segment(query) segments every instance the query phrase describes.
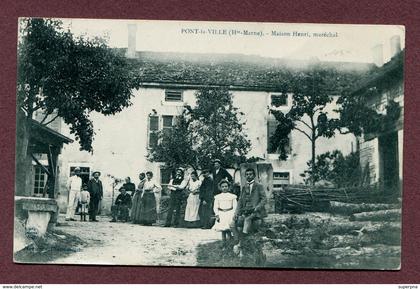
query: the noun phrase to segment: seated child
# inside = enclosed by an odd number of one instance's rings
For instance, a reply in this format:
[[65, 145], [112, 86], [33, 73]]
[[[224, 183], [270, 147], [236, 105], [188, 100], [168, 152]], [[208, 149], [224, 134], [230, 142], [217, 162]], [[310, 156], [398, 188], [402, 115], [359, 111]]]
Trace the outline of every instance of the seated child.
[[226, 179], [219, 182], [219, 189], [222, 192], [214, 197], [214, 205], [213, 207], [216, 219], [215, 226], [214, 224], [213, 229], [222, 232], [223, 247], [227, 246], [226, 245], [227, 238], [231, 239], [232, 237], [230, 229], [230, 224], [232, 223], [234, 214], [237, 206], [237, 196], [229, 192], [229, 183]]
[[82, 190], [79, 195], [80, 211], [81, 222], [82, 221], [86, 221], [86, 215], [88, 214], [88, 210], [90, 199], [90, 194], [87, 189], [87, 185], [85, 183], [82, 187]]
[[132, 202], [131, 196], [127, 193], [125, 187], [122, 187], [118, 190], [121, 192], [117, 197], [115, 201], [115, 206], [114, 204], [111, 208], [112, 218], [111, 222], [115, 222], [118, 220], [125, 222], [129, 221], [129, 209], [131, 208]]

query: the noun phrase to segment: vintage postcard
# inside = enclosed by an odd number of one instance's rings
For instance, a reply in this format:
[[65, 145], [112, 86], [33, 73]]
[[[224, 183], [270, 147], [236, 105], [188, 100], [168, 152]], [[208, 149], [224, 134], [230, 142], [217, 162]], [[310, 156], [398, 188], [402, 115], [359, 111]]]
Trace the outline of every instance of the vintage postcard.
[[396, 270], [400, 269], [404, 88], [405, 26], [171, 21], [21, 18], [19, 22], [18, 55], [16, 171], [14, 262], [27, 263], [222, 267], [249, 267]]

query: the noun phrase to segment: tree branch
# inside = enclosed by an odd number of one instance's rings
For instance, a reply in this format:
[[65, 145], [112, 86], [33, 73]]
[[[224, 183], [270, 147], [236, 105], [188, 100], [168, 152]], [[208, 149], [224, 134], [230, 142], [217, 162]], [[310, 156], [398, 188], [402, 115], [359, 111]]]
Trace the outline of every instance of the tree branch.
[[304, 134], [308, 139], [312, 141], [312, 138], [304, 131], [296, 127], [294, 129]]
[[43, 124], [44, 122], [50, 114], [48, 114], [46, 113], [40, 123]]
[[309, 124], [304, 121], [300, 119], [296, 120], [296, 121], [300, 122], [310, 129], [312, 130], [312, 129]]
[[59, 117], [59, 115], [56, 115], [56, 116], [51, 119], [51, 120], [44, 124], [45, 126], [51, 123]]

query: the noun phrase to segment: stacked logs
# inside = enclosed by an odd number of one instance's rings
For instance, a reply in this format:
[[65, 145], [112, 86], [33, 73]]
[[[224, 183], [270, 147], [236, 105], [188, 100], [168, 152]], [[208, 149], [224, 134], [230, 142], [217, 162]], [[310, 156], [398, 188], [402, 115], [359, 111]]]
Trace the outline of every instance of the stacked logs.
[[[319, 187], [297, 186], [288, 186], [279, 190], [275, 190], [273, 193], [275, 200], [276, 208], [276, 212], [293, 212], [297, 213], [301, 212], [322, 211], [330, 211], [332, 207], [345, 203], [350, 205], [353, 204], [358, 205], [358, 204], [381, 201], [377, 193], [378, 189], [372, 186], [348, 188], [331, 188]], [[379, 206], [377, 210], [386, 209], [392, 209], [396, 208], [385, 203], [383, 207]], [[359, 208], [359, 212], [366, 211], [366, 207]], [[344, 206], [340, 206], [345, 210]], [[372, 206], [367, 209], [372, 209]], [[357, 208], [355, 212], [357, 214]]]

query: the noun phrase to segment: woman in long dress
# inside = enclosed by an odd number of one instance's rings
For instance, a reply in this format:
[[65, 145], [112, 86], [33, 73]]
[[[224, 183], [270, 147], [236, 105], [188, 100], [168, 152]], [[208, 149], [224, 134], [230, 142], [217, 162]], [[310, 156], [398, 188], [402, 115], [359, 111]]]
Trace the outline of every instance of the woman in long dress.
[[190, 180], [187, 187], [189, 194], [187, 200], [187, 204], [186, 206], [184, 219], [186, 227], [199, 227], [200, 218], [198, 213], [200, 205], [199, 190], [200, 190], [201, 182], [199, 179], [196, 171], [192, 171], [190, 175]]
[[139, 176], [140, 181], [134, 195], [132, 202], [131, 215], [131, 219], [134, 224], [139, 224], [140, 222], [140, 214], [141, 200], [141, 196], [143, 192], [143, 187], [146, 180], [146, 177], [144, 173], [140, 173]]
[[156, 201], [155, 194], [160, 193], [162, 189], [160, 185], [153, 179], [153, 173], [149, 171], [146, 174], [146, 180], [143, 187], [143, 191], [141, 199], [140, 212], [140, 216], [139, 220], [141, 224], [149, 226], [156, 222], [157, 218]]
[[215, 196], [214, 203], [214, 207], [213, 207], [216, 219], [215, 226], [214, 224], [213, 229], [222, 233], [223, 247], [226, 244], [227, 238], [232, 239], [231, 231], [230, 230], [230, 226], [233, 220], [234, 215], [237, 205], [237, 196], [229, 192], [229, 183], [226, 179], [219, 182], [219, 188], [221, 193]]

